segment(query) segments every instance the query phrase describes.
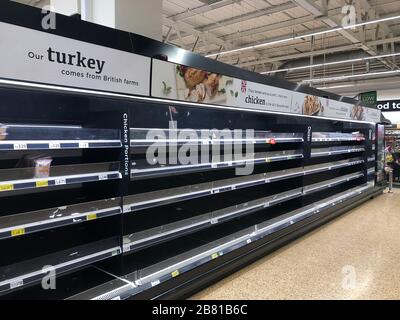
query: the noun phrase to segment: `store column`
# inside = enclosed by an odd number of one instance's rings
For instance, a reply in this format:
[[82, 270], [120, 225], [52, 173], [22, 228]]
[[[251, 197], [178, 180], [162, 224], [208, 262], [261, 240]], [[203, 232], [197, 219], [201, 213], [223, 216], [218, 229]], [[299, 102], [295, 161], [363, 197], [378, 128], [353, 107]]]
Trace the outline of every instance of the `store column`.
[[81, 11], [82, 19], [87, 21], [138, 34], [160, 41], [162, 40], [162, 0], [139, 1], [125, 0], [81, 0]]
[[50, 4], [53, 10], [58, 13], [69, 16], [80, 13], [80, 4], [78, 0], [68, 0], [70, 1], [62, 0], [50, 0]]

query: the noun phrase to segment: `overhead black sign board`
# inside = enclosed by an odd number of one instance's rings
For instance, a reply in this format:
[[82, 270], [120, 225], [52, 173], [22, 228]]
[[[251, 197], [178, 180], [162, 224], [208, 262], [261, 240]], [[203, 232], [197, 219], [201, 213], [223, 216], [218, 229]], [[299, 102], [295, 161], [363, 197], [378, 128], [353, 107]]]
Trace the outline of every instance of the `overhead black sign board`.
[[377, 104], [377, 108], [383, 112], [387, 112], [400, 111], [400, 100], [389, 100], [385, 101], [378, 101]]

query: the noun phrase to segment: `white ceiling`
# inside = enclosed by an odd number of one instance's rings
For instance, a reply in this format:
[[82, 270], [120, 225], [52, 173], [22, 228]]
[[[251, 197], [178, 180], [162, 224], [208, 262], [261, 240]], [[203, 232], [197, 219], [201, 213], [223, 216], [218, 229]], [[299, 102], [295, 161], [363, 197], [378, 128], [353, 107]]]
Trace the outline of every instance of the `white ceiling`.
[[[163, 0], [164, 20], [163, 34], [165, 42], [205, 55], [229, 50], [309, 32], [327, 30], [342, 23], [342, 6], [353, 2], [359, 22], [400, 14], [400, 1], [388, 0], [331, 0], [327, 1], [297, 0]], [[381, 23], [373, 24], [345, 32], [336, 32], [316, 36], [313, 50], [310, 37], [263, 47], [257, 50], [249, 50], [218, 56], [218, 60], [247, 69], [258, 72], [270, 71], [279, 68], [287, 68], [290, 63], [296, 66], [306, 66], [311, 64], [310, 56], [314, 56], [316, 63], [345, 60], [356, 57], [365, 57], [400, 52], [400, 47], [396, 47], [400, 39], [400, 19]], [[363, 74], [367, 72], [380, 72], [399, 69], [400, 56], [370, 60], [368, 69], [365, 62], [350, 63], [316, 68], [312, 74], [312, 78], [324, 78], [341, 75]], [[390, 80], [382, 76], [359, 78], [353, 83], [363, 90], [373, 86], [386, 87], [393, 79], [400, 80], [399, 73], [395, 78], [391, 73]], [[351, 94], [359, 89], [351, 85], [349, 90], [344, 90], [343, 84], [349, 85], [351, 80], [313, 84], [314, 86], [325, 87], [329, 90]], [[278, 74], [291, 81], [300, 82], [311, 78], [310, 68]], [[324, 11], [323, 1], [328, 9]]]

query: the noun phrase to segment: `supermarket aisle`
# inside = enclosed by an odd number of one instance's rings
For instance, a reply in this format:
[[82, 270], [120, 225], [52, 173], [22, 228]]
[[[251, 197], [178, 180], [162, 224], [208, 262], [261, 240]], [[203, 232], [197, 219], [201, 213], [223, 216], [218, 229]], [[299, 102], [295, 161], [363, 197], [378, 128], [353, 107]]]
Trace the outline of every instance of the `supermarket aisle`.
[[394, 194], [385, 194], [355, 209], [279, 250], [263, 259], [196, 295], [191, 299], [400, 299], [400, 270], [399, 266], [400, 256], [400, 190], [396, 189]]

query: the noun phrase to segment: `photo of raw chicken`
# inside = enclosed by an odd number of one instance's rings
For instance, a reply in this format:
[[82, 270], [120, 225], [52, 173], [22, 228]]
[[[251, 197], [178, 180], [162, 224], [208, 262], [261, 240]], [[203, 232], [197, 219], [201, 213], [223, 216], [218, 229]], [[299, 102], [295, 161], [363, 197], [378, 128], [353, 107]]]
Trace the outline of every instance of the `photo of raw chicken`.
[[176, 69], [177, 92], [180, 100], [195, 102], [222, 103], [227, 100], [226, 91], [227, 81], [233, 82], [228, 78], [216, 73], [212, 73], [197, 69], [178, 65]]
[[220, 75], [214, 73], [209, 75], [208, 75], [207, 79], [204, 82], [205, 88], [206, 86], [207, 95], [210, 97], [214, 97], [217, 93], [219, 89], [219, 84], [221, 77]]
[[324, 107], [321, 102], [319, 98], [315, 96], [306, 96], [305, 99], [303, 107], [303, 114], [306, 115], [314, 115], [314, 116], [322, 114], [324, 111]]
[[193, 89], [198, 85], [202, 83], [205, 79], [207, 75], [208, 74], [204, 71], [192, 68], [187, 68], [184, 73], [184, 79], [188, 89]]

